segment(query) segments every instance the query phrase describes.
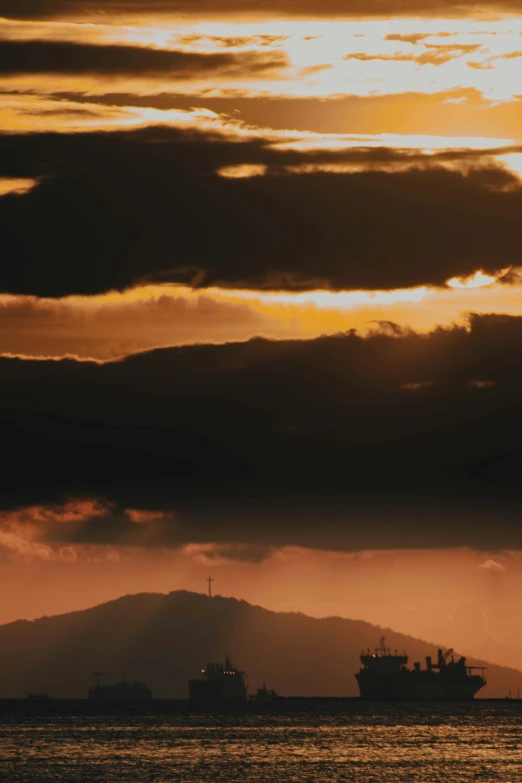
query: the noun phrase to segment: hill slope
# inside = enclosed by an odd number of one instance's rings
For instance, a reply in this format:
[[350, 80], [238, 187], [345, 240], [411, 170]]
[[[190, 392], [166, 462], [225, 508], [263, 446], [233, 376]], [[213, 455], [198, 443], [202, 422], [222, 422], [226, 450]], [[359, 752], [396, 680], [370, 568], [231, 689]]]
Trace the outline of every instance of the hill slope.
[[[283, 695], [349, 696], [358, 694], [354, 673], [358, 670], [360, 650], [375, 646], [383, 633], [390, 647], [408, 651], [411, 663], [437, 653], [431, 644], [365, 622], [338, 618], [317, 619], [294, 613], [276, 613], [235, 599], [218, 597], [210, 599], [203, 595], [181, 591], [168, 594], [141, 594], [124, 597], [87, 610], [31, 621], [19, 621], [0, 627], [0, 697], [23, 697], [34, 691], [49, 691], [54, 697], [83, 697], [92, 681], [91, 671], [105, 671], [105, 682], [115, 681], [125, 675], [147, 681], [156, 697], [187, 697], [187, 680], [198, 675], [207, 660], [223, 660], [227, 653], [238, 666], [246, 671], [252, 691], [264, 681]], [[503, 697], [512, 689], [522, 688], [522, 672], [490, 664], [487, 673], [488, 684], [479, 695]]]

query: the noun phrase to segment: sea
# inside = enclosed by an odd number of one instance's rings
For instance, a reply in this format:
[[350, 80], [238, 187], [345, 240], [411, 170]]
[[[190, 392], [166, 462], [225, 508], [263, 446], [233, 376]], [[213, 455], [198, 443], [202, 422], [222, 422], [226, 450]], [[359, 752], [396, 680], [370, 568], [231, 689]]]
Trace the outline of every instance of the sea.
[[328, 708], [280, 709], [262, 714], [225, 713], [206, 714], [63, 716], [46, 714], [20, 715], [0, 714], [0, 783], [152, 783], [268, 783], [336, 783], [340, 780], [361, 783], [495, 783], [520, 783], [522, 779], [522, 700], [448, 704], [444, 703], [366, 703], [354, 701]]

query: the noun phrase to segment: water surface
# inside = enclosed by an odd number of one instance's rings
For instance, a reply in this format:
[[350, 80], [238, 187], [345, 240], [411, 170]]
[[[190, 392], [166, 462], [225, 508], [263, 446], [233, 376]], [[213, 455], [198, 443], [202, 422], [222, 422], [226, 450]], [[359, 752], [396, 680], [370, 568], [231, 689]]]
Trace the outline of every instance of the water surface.
[[284, 781], [299, 783], [336, 783], [344, 780], [359, 783], [466, 783], [473, 781], [519, 783], [522, 779], [522, 705], [515, 702], [460, 704], [364, 704], [353, 702], [344, 709], [284, 711], [274, 714], [181, 715], [137, 717], [120, 716], [76, 717], [33, 716], [24, 718], [2, 716], [0, 724], [0, 783], [89, 783], [96, 781], [107, 783], [220, 783]]

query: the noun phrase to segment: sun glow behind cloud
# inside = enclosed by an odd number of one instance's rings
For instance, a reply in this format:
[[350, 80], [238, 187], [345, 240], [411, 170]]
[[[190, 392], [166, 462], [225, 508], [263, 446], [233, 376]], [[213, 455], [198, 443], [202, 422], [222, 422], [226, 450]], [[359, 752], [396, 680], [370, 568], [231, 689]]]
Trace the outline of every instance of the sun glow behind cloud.
[[[232, 90], [244, 90], [246, 95], [299, 97], [314, 96], [323, 98], [350, 94], [362, 96], [415, 92], [430, 94], [458, 88], [477, 91], [492, 101], [510, 101], [519, 93], [512, 57], [520, 51], [521, 20], [512, 18], [494, 21], [406, 19], [379, 21], [296, 21], [274, 20], [254, 23], [196, 22], [186, 19], [140, 26], [139, 19], [118, 23], [0, 22], [0, 35], [7, 40], [52, 40], [94, 44], [126, 44], [165, 50], [207, 53], [256, 51], [261, 55], [279, 53], [288, 59], [288, 65], [261, 79], [245, 74], [206, 76], [189, 84], [182, 78], [144, 77], [130, 80], [122, 75], [104, 79], [78, 75], [53, 74], [53, 89], [91, 91], [184, 92], [191, 95], [200, 92], [219, 94]], [[5, 84], [45, 93], [49, 92], [49, 79], [17, 76], [14, 70], [2, 76]]]
[[99, 361], [114, 361], [126, 355], [164, 346], [244, 341], [256, 337], [275, 339], [307, 339], [354, 329], [363, 335], [372, 332], [380, 322], [392, 322], [403, 328], [426, 332], [438, 327], [467, 324], [467, 313], [502, 312], [522, 316], [522, 288], [517, 285], [505, 285], [479, 272], [466, 281], [449, 281], [447, 289], [423, 287], [393, 291], [316, 291], [298, 292], [230, 290], [215, 287], [200, 291], [177, 285], [150, 285], [94, 296], [71, 296], [56, 300], [7, 295], [0, 296], [0, 354], [25, 358], [62, 358]]
[[461, 278], [455, 277], [448, 280], [447, 284], [450, 288], [461, 289], [474, 289], [486, 287], [492, 285], [499, 279], [505, 276], [510, 270], [508, 268], [501, 271], [497, 276], [488, 275], [479, 269], [475, 274], [465, 278]]
[[507, 153], [500, 158], [501, 163], [502, 163], [507, 167], [509, 171], [513, 173], [519, 177], [522, 182], [522, 153]]
[[[198, 106], [198, 95], [285, 96], [290, 101], [312, 95], [335, 100], [346, 94], [372, 96], [415, 91], [423, 95], [448, 92], [447, 100], [465, 102], [482, 95], [496, 101], [510, 100], [516, 92], [513, 79], [499, 79], [499, 69], [516, 67], [516, 60], [509, 58], [521, 44], [522, 20], [513, 18], [492, 21], [433, 19], [357, 20], [349, 22], [282, 20], [258, 22], [203, 21], [189, 18], [143, 20], [137, 17], [117, 23], [106, 18], [95, 23], [0, 21], [0, 36], [10, 41], [62, 41], [102, 45], [115, 44], [189, 53], [244, 52], [280, 52], [288, 56], [288, 68], [273, 78], [249, 79], [248, 87], [220, 77], [172, 83], [160, 76], [148, 79], [116, 75], [107, 80], [74, 74], [53, 75], [51, 91], [48, 74], [5, 75], [6, 83], [26, 93], [3, 95], [0, 118], [3, 130], [23, 132], [45, 131], [126, 130], [154, 125], [207, 132], [231, 140], [260, 140], [273, 150], [309, 153], [375, 150], [396, 150], [393, 162], [382, 161], [305, 163], [287, 168], [286, 174], [322, 172], [345, 173], [377, 169], [394, 171], [409, 167], [442, 166], [473, 170], [474, 165], [496, 165], [520, 177], [522, 156], [515, 137], [493, 137], [477, 134], [450, 135], [410, 133], [315, 133], [290, 126], [278, 131], [243, 123], [238, 114], [223, 114]], [[494, 276], [478, 271], [469, 278], [450, 278], [446, 290], [427, 287], [386, 291], [344, 291], [312, 290], [303, 292], [209, 289], [197, 292], [182, 286], [139, 286], [118, 294], [113, 292], [93, 297], [67, 297], [59, 301], [30, 299], [31, 313], [45, 313], [48, 325], [64, 312], [71, 328], [70, 350], [75, 353], [82, 334], [78, 315], [82, 313], [105, 328], [110, 314], [118, 312], [129, 333], [138, 307], [145, 339], [122, 340], [122, 330], [114, 329], [106, 344], [102, 359], [165, 344], [248, 338], [256, 334], [275, 337], [304, 337], [353, 328], [366, 331], [374, 321], [389, 319], [421, 331], [463, 319], [465, 312], [498, 308], [519, 313], [519, 290], [496, 282], [506, 271]], [[117, 90], [139, 96], [172, 90], [194, 96], [193, 110], [99, 103], [99, 93]], [[192, 323], [194, 334], [180, 333], [173, 310], [158, 317], [162, 302], [185, 302], [192, 317], [205, 320], [204, 330]], [[266, 164], [245, 162], [219, 167], [217, 174], [232, 179], [271, 176], [273, 172]], [[0, 193], [22, 193], [36, 184], [33, 180], [2, 180]], [[224, 318], [226, 308], [235, 308], [232, 329], [211, 334], [212, 319]], [[95, 345], [84, 345], [82, 356], [101, 357], [98, 339]], [[4, 315], [24, 298], [3, 298]], [[80, 101], [59, 92], [87, 93]], [[208, 312], [209, 303], [223, 307], [219, 315]], [[241, 327], [237, 308], [244, 308], [245, 326]], [[4, 337], [0, 350], [9, 352], [9, 341]], [[36, 353], [43, 351], [41, 331]], [[486, 67], [469, 67], [469, 59]], [[26, 341], [24, 352], [31, 355], [31, 345]], [[449, 97], [458, 89], [460, 97]]]

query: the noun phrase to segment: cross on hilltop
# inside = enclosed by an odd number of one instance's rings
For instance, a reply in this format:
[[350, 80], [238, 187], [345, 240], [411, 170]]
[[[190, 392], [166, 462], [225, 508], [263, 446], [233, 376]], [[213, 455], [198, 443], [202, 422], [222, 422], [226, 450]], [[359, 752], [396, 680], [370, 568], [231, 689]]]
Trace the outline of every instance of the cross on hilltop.
[[212, 596], [212, 583], [214, 580], [213, 578], [209, 576], [206, 581], [208, 582], [208, 597], [211, 598]]

